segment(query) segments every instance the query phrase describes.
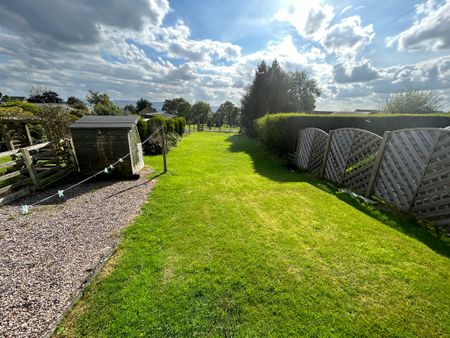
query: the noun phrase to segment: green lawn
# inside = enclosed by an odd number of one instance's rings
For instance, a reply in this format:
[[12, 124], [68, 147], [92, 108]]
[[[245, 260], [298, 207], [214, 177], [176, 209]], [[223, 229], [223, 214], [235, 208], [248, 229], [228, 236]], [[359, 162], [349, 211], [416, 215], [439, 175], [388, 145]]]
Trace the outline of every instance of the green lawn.
[[[93, 336], [108, 337], [209, 336], [450, 336], [450, 248], [405, 217], [398, 220], [374, 211], [329, 188], [321, 181], [288, 169], [279, 161], [268, 154], [254, 141], [243, 136], [213, 133], [195, 133], [186, 137], [168, 156], [169, 172], [158, 177], [158, 182], [143, 209], [142, 214], [126, 231], [118, 251], [58, 328], [57, 334], [63, 336]], [[161, 157], [146, 158], [148, 165], [161, 169]]]

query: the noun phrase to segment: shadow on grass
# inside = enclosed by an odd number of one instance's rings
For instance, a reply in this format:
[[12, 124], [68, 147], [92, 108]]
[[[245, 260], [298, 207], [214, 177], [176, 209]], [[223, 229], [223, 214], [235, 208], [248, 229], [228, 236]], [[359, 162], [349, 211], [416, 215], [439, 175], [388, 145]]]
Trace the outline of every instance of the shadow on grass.
[[308, 173], [295, 170], [289, 167], [288, 163], [267, 152], [261, 145], [246, 136], [238, 135], [233, 135], [227, 139], [230, 143], [228, 150], [231, 152], [244, 152], [251, 156], [255, 172], [272, 180], [278, 182], [302, 182], [310, 184], [326, 192], [335, 196], [344, 202], [371, 217], [396, 230], [422, 242], [434, 251], [446, 257], [450, 257], [450, 238], [441, 230], [425, 222], [419, 221], [412, 216], [398, 210], [385, 204], [370, 205], [363, 201], [338, 190], [338, 189], [323, 179], [319, 179]]

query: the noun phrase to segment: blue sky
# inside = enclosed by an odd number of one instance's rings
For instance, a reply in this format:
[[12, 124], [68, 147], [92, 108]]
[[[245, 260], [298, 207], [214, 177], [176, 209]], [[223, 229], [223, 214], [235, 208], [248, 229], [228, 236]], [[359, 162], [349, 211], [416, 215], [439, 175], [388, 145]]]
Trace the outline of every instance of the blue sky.
[[251, 82], [256, 65], [262, 60], [270, 62], [275, 58], [288, 70], [306, 70], [319, 84], [323, 94], [317, 102], [317, 109], [350, 110], [358, 108], [377, 108], [391, 93], [412, 88], [435, 90], [444, 98], [445, 109], [450, 110], [450, 0], [404, 1], [288, 1], [235, 1], [189, 1], [143, 0], [126, 1], [54, 0], [1, 0], [0, 8], [0, 91], [12, 95], [26, 95], [32, 86], [52, 88], [65, 97], [72, 95], [84, 97], [88, 89], [107, 92], [112, 98], [136, 100], [142, 96], [155, 102], [180, 95], [191, 101], [206, 100], [215, 106], [228, 99], [238, 104], [246, 85]]

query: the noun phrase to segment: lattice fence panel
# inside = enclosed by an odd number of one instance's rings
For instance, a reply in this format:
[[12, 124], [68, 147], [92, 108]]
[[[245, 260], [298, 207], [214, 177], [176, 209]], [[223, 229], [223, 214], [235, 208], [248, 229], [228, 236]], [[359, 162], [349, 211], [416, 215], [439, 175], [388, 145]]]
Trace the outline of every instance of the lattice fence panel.
[[442, 130], [434, 150], [415, 199], [411, 212], [429, 220], [436, 224], [441, 226], [450, 225], [450, 130]]
[[442, 129], [431, 129], [421, 128], [419, 129], [410, 129], [393, 131], [389, 135], [374, 188], [374, 194], [402, 210], [408, 211], [412, 205], [415, 195], [426, 169], [429, 160], [432, 154], [434, 146]]
[[352, 128], [344, 128], [342, 129], [337, 129], [330, 133], [331, 140], [330, 147], [326, 161], [324, 175], [325, 178], [338, 184], [340, 184], [344, 175], [346, 165], [351, 148], [353, 136], [356, 130]]
[[328, 138], [328, 134], [321, 129], [313, 128], [307, 128], [300, 131], [299, 138], [297, 153], [297, 165], [301, 168], [309, 171], [316, 175], [319, 175], [323, 164], [324, 153], [326, 144]]
[[352, 140], [352, 146], [348, 158], [342, 182], [344, 186], [360, 194], [364, 194], [366, 191], [371, 177], [376, 156], [378, 150], [382, 139], [380, 136], [368, 131], [360, 129], [354, 129], [354, 134]]

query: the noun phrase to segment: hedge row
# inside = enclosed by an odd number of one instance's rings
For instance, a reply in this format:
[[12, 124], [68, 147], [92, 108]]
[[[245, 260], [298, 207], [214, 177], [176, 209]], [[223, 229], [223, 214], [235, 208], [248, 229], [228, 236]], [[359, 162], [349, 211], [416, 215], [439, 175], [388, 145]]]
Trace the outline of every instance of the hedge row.
[[259, 140], [272, 150], [281, 155], [294, 152], [296, 147], [299, 130], [305, 128], [314, 127], [319, 128], [327, 132], [331, 130], [348, 127], [364, 129], [382, 136], [384, 132], [399, 129], [425, 127], [435, 127], [440, 128], [450, 126], [450, 114], [422, 115], [385, 115], [381, 114], [371, 115], [315, 115], [296, 113], [282, 113], [280, 114], [271, 114], [255, 120], [255, 132]]
[[[170, 119], [159, 116], [156, 116], [146, 121], [142, 117], [138, 122], [137, 126], [142, 141], [149, 137], [161, 124], [163, 125], [166, 133], [166, 139], [167, 145], [169, 149], [175, 146], [185, 131], [186, 121], [184, 117], [169, 118]], [[156, 136], [156, 138], [151, 140], [143, 146], [145, 154], [161, 154], [161, 148], [159, 140]]]

